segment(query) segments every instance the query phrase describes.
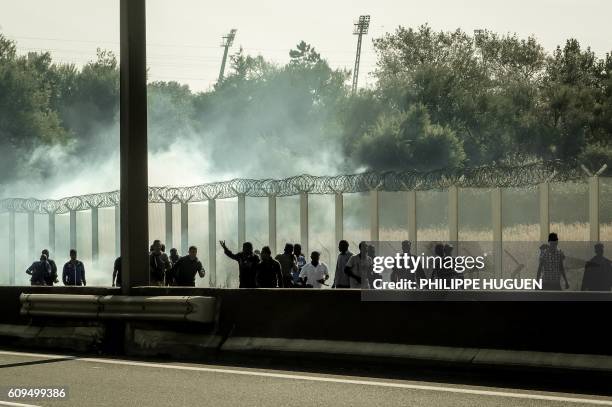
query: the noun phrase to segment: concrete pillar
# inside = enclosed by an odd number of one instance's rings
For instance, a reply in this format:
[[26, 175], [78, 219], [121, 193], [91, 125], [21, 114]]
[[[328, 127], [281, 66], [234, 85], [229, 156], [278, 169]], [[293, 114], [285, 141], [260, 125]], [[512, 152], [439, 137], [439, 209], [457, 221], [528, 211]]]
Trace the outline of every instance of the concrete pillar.
[[9, 285], [15, 285], [15, 257], [16, 253], [15, 248], [15, 211], [11, 210], [9, 213], [9, 270]]
[[119, 205], [115, 205], [114, 219], [115, 229], [115, 257], [119, 257], [121, 254], [121, 235], [120, 231], [121, 227], [120, 220], [120, 210]]
[[548, 236], [550, 232], [550, 208], [549, 203], [550, 189], [550, 185], [547, 181], [538, 185], [539, 191], [539, 206], [540, 228], [540, 241], [545, 242], [548, 240]]
[[56, 225], [56, 220], [55, 216], [56, 216], [54, 212], [48, 214], [48, 243], [50, 254], [54, 257], [56, 257], [56, 231], [55, 233]]
[[188, 226], [188, 203], [184, 201], [181, 205], [181, 255], [187, 255], [189, 246], [188, 239], [189, 241]]
[[273, 257], [277, 254], [277, 216], [276, 195], [269, 195], [268, 198], [268, 212], [269, 234], [269, 244]]
[[69, 213], [70, 219], [70, 248], [68, 249], [73, 249], [77, 250], [77, 234], [76, 215], [76, 211], [72, 210], [71, 209]]
[[92, 241], [92, 261], [94, 265], [97, 265], [99, 260], [99, 228], [98, 211], [98, 207], [91, 207], [91, 219]]
[[208, 255], [209, 257], [209, 283], [210, 287], [216, 287], [216, 250], [217, 246], [216, 225], [216, 199], [208, 199], [208, 217], [209, 239]]
[[167, 252], [174, 247], [173, 244], [173, 206], [172, 202], [166, 202], [165, 205], [165, 242], [164, 242], [166, 246]]
[[589, 230], [590, 242], [594, 243], [600, 241], [600, 208], [599, 204], [600, 196], [600, 184], [598, 176], [589, 177]]
[[335, 196], [335, 245], [341, 240], [343, 240], [343, 193], [336, 193]]
[[379, 241], [379, 230], [380, 216], [379, 212], [380, 200], [380, 192], [376, 189], [370, 191], [370, 240], [375, 242]]
[[[459, 190], [457, 186], [450, 186], [448, 192], [448, 211], [449, 233], [449, 241], [456, 246], [459, 239]], [[458, 253], [458, 249], [455, 247], [454, 253]]]
[[503, 277], [503, 232], [502, 209], [503, 211], [502, 202], [502, 192], [501, 188], [496, 188], [492, 190], [491, 200], [492, 216], [492, 229], [493, 237], [492, 235], [493, 244], [494, 264], [496, 275]]
[[149, 269], [148, 265], [149, 251], [148, 198], [147, 92], [146, 37], [146, 15], [145, 0], [120, 0], [120, 176], [121, 242], [122, 270], [122, 292], [128, 295], [132, 287], [149, 284]]
[[407, 192], [408, 220], [408, 235], [413, 247], [413, 253], [417, 253], [417, 206], [416, 191], [412, 190]]
[[[28, 218], [27, 216], [28, 222], [28, 261], [32, 261], [35, 257], [36, 252], [35, 241], [35, 216], [34, 212], [28, 212]], [[41, 256], [36, 256], [39, 257]]]
[[308, 245], [309, 237], [309, 222], [308, 218], [309, 214], [308, 203], [308, 192], [301, 192], [300, 195], [300, 243], [302, 247], [302, 253], [305, 254], [306, 258], [309, 258], [309, 249]]
[[240, 251], [244, 242], [246, 242], [246, 198], [245, 194], [238, 194], [238, 246]]

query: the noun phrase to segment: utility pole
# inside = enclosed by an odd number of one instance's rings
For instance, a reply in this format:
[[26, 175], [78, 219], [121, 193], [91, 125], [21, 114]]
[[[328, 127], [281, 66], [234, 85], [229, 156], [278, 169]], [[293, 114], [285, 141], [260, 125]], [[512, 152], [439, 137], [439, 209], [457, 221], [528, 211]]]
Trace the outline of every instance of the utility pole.
[[230, 33], [222, 37], [221, 47], [224, 47], [224, 53], [221, 67], [218, 80], [219, 84], [223, 80], [224, 76], [224, 72], [229, 49], [232, 45], [237, 31], [236, 29], [231, 29]]
[[367, 34], [368, 32], [370, 21], [370, 15], [363, 15], [359, 17], [358, 22], [354, 23], [354, 30], [353, 34], [358, 35], [358, 39], [354, 70], [353, 74], [352, 93], [356, 93], [357, 89], [360, 60], [362, 40], [362, 36]]

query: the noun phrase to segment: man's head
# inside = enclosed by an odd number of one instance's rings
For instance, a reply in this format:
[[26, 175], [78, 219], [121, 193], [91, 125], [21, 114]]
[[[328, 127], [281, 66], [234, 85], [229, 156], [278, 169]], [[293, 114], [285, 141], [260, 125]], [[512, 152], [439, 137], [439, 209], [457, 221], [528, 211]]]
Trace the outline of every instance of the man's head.
[[77, 258], [77, 251], [75, 249], [71, 249], [70, 252], [70, 257], [72, 261], [76, 260]]
[[434, 253], [438, 256], [444, 256], [444, 245], [440, 243], [439, 243], [435, 245], [434, 249]]
[[244, 245], [243, 246], [242, 250], [245, 254], [249, 255], [253, 254], [253, 246], [251, 242], [246, 242], [242, 244]]
[[271, 258], [271, 250], [269, 246], [263, 246], [261, 250], [261, 256], [262, 260], [267, 260]]
[[552, 248], [556, 248], [558, 244], [558, 235], [555, 233], [550, 233], [548, 237], [549, 246]]
[[292, 246], [294, 246], [294, 253], [297, 257], [298, 256], [302, 254], [301, 252], [302, 248], [301, 244], [297, 243], [296, 243]]
[[161, 252], [164, 252], [165, 254], [165, 248], [166, 250], [165, 244], [161, 244]]
[[42, 252], [42, 254], [46, 256], [48, 260], [49, 256], [49, 252], [48, 249], [43, 249]]
[[601, 256], [603, 256], [604, 252], [604, 245], [601, 243], [596, 243], [594, 247], [596, 255]]
[[401, 242], [402, 248], [403, 253], [410, 253], [411, 249], [411, 243], [409, 240], [405, 240]]
[[190, 248], [189, 246], [188, 254], [189, 256], [192, 260], [196, 258], [197, 256], [197, 247], [195, 246], [191, 246]]
[[450, 244], [445, 244], [443, 250], [445, 256], [451, 256], [453, 250], [453, 246]]
[[287, 254], [292, 254], [294, 250], [294, 245], [290, 243], [286, 243], [284, 249], [284, 253]]
[[368, 245], [367, 248], [367, 252], [370, 257], [374, 258], [376, 254], [376, 250], [375, 246], [371, 245]]
[[176, 248], [173, 248], [170, 250], [170, 254], [173, 256], [177, 256], [178, 254], [178, 252]]
[[47, 261], [47, 256], [45, 254], [41, 254], [40, 259], [41, 262], [43, 262]]
[[311, 254], [311, 261], [313, 265], [317, 265], [319, 263], [320, 257], [320, 253], [316, 251], [313, 251]]
[[361, 241], [359, 244], [359, 250], [361, 255], [365, 255], [367, 254], [368, 246], [366, 242], [365, 241]]
[[161, 253], [161, 244], [160, 240], [154, 240], [154, 241], [151, 247], [152, 249], [151, 251], [157, 254]]
[[347, 252], [349, 248], [349, 244], [348, 241], [344, 240], [341, 240], [338, 245], [338, 248], [341, 253], [345, 253]]

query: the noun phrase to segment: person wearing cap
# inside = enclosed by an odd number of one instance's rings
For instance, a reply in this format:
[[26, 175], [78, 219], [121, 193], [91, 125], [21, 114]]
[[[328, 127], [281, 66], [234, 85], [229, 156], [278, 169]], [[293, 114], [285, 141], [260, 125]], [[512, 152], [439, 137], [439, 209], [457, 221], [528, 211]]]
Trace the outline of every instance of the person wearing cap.
[[564, 254], [558, 247], [558, 237], [556, 233], [550, 233], [548, 239], [548, 247], [542, 250], [539, 260], [539, 264], [537, 276], [538, 280], [542, 279], [543, 290], [547, 290], [558, 291], [562, 290], [561, 285], [561, 276], [563, 279], [565, 284], [565, 288], [569, 290], [569, 285], [564, 268], [563, 262], [565, 258]]

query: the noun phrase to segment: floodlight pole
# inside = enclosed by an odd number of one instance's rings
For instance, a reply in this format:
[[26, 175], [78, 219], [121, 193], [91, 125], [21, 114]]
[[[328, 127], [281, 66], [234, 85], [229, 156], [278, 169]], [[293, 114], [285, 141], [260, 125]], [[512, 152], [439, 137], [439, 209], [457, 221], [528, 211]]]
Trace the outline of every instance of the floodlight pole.
[[222, 37], [222, 41], [221, 46], [224, 47], [224, 53], [218, 80], [219, 84], [223, 80], [224, 76], [224, 72], [226, 64], [229, 49], [232, 45], [237, 31], [236, 29], [232, 29], [228, 35]]
[[355, 63], [353, 76], [352, 91], [353, 95], [357, 90], [358, 80], [360, 60], [361, 53], [362, 39], [363, 35], [367, 34], [369, 29], [370, 17], [369, 15], [363, 15], [359, 17], [358, 22], [354, 24], [355, 28], [353, 34], [358, 36], [357, 48], [356, 53]]

